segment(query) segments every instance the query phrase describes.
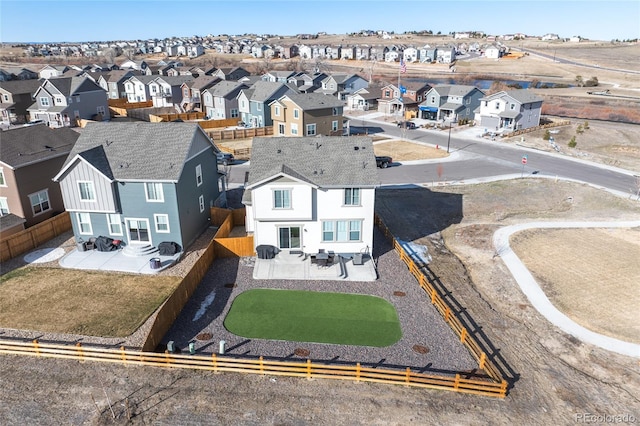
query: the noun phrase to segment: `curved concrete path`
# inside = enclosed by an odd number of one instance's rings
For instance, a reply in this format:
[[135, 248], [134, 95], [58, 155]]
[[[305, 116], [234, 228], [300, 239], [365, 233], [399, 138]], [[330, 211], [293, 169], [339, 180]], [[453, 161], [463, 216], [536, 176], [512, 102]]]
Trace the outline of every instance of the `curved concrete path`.
[[509, 236], [513, 233], [532, 228], [611, 228], [616, 227], [631, 228], [640, 226], [640, 221], [623, 221], [617, 222], [534, 222], [504, 227], [494, 232], [493, 243], [497, 253], [503, 260], [521, 289], [535, 309], [557, 327], [584, 342], [598, 346], [604, 349], [624, 355], [635, 357], [640, 357], [640, 345], [623, 341], [599, 334], [579, 325], [561, 312], [552, 304], [527, 268], [512, 250], [509, 244]]

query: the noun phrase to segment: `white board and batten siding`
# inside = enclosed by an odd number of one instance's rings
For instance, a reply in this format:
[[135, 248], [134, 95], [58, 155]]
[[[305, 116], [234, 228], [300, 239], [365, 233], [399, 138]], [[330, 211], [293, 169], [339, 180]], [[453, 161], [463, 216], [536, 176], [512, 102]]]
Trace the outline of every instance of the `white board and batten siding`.
[[[71, 211], [81, 211], [104, 212], [116, 213], [118, 211], [115, 200], [114, 189], [115, 182], [111, 183], [106, 177], [84, 161], [76, 160], [76, 164], [69, 168], [60, 180], [60, 185], [66, 210]], [[93, 182], [95, 201], [89, 201], [81, 200], [78, 182]]]

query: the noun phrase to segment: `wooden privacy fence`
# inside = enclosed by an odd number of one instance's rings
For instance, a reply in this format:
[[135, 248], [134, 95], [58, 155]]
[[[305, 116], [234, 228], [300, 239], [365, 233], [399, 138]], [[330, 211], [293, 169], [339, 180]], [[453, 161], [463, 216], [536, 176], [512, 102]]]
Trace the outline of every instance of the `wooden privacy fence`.
[[11, 235], [4, 239], [0, 240], [0, 261], [6, 261], [35, 248], [41, 244], [71, 229], [71, 222], [69, 212], [64, 212], [17, 233]]
[[140, 102], [135, 102], [131, 103], [127, 101], [127, 99], [122, 98], [120, 99], [108, 99], [108, 106], [111, 107], [127, 109], [138, 108], [152, 107], [154, 102], [150, 101]]
[[383, 232], [393, 243], [394, 248], [400, 258], [407, 266], [412, 274], [417, 280], [422, 289], [426, 292], [429, 297], [431, 302], [447, 323], [478, 362], [479, 368], [485, 371], [490, 378], [497, 384], [504, 388], [506, 393], [507, 383], [499, 370], [496, 366], [489, 358], [478, 342], [455, 314], [454, 310], [441, 296], [424, 274], [390, 232], [382, 220], [376, 214], [375, 221], [378, 226]]
[[[254, 137], [265, 136], [273, 136], [273, 127], [269, 127], [247, 128], [234, 129], [220, 130], [207, 130], [207, 132], [211, 138], [215, 141], [239, 139], [246, 139]], [[206, 122], [199, 122], [201, 123], [207, 123]]]
[[237, 126], [239, 121], [236, 117], [235, 119], [218, 119], [199, 121], [198, 123], [203, 130], [224, 128], [233, 126]]
[[235, 226], [240, 226], [245, 224], [245, 209], [237, 209], [228, 215], [220, 226], [214, 238], [215, 251], [216, 257], [222, 258], [229, 257], [245, 257], [255, 255], [253, 236], [233, 237], [228, 237]]
[[163, 353], [130, 351], [123, 348], [113, 349], [85, 346], [78, 343], [74, 346], [66, 345], [45, 344], [37, 341], [25, 342], [0, 340], [0, 354], [27, 355], [40, 357], [70, 359], [81, 361], [95, 361], [117, 363], [125, 365], [138, 365], [171, 368], [182, 368], [212, 371], [215, 373], [228, 372], [297, 377], [311, 379], [328, 379], [401, 385], [424, 388], [438, 389], [494, 397], [504, 397], [506, 393], [506, 383], [497, 383], [483, 380], [463, 378], [459, 373], [452, 377], [432, 375], [414, 372], [409, 368], [398, 370], [364, 367], [359, 363], [352, 365], [336, 365], [315, 363], [308, 359], [304, 361], [283, 361], [267, 360], [262, 357], [250, 359], [213, 355], [186, 355]]
[[202, 112], [196, 112], [192, 113], [186, 113], [164, 114], [150, 115], [149, 117], [151, 122], [170, 122], [179, 119], [185, 121], [195, 120], [199, 120], [204, 118], [206, 114]]
[[[213, 207], [210, 212], [211, 216], [211, 223], [219, 227], [214, 237], [209, 243], [202, 254], [175, 290], [158, 310], [142, 347], [142, 351], [153, 351], [160, 343], [204, 277], [214, 260], [219, 257], [220, 246], [224, 247], [224, 254], [235, 256], [245, 256], [245, 254], [234, 253], [235, 246], [232, 244], [228, 246], [223, 243], [233, 227], [234, 218], [241, 218], [244, 224], [245, 209], [230, 210]], [[251, 252], [253, 254], [253, 238], [250, 236]], [[246, 246], [242, 244], [241, 249], [246, 250]], [[236, 238], [229, 238], [230, 241]]]

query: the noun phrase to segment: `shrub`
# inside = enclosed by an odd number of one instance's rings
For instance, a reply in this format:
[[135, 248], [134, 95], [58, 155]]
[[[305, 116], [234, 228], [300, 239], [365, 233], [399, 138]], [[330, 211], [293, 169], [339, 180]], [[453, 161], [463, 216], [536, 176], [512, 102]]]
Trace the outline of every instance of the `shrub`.
[[576, 129], [576, 133], [581, 134], [584, 132], [582, 124], [579, 124]]
[[583, 127], [586, 131], [587, 130], [589, 129], [589, 125], [588, 121], [585, 121], [583, 125]]
[[576, 137], [574, 135], [568, 143], [568, 146], [571, 148], [575, 148], [577, 145]]
[[549, 129], [545, 130], [545, 132], [543, 136], [543, 140], [548, 141], [550, 139], [551, 135], [549, 130], [547, 130]]

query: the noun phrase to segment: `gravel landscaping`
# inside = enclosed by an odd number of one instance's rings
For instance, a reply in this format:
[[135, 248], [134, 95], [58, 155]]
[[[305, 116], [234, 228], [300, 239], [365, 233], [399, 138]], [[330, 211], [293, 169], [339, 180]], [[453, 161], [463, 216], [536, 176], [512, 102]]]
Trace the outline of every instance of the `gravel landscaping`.
[[[176, 347], [185, 350], [192, 341], [198, 353], [218, 353], [220, 340], [226, 341], [226, 354], [233, 356], [257, 357], [261, 355], [268, 359], [291, 360], [308, 358], [318, 362], [345, 363], [392, 368], [409, 366], [415, 371], [437, 374], [446, 374], [477, 369], [477, 363], [446, 324], [392, 248], [381, 232], [376, 229], [373, 254], [378, 266], [379, 279], [373, 282], [270, 280], [253, 280], [252, 258], [220, 259], [214, 262], [200, 285], [164, 339], [164, 345], [173, 340]], [[341, 292], [379, 296], [390, 302], [396, 309], [400, 320], [403, 336], [397, 343], [384, 348], [248, 339], [233, 335], [224, 328], [223, 322], [235, 297], [244, 291], [255, 288], [263, 288]], [[295, 353], [307, 353], [299, 349], [308, 350], [309, 356], [299, 357]]]

